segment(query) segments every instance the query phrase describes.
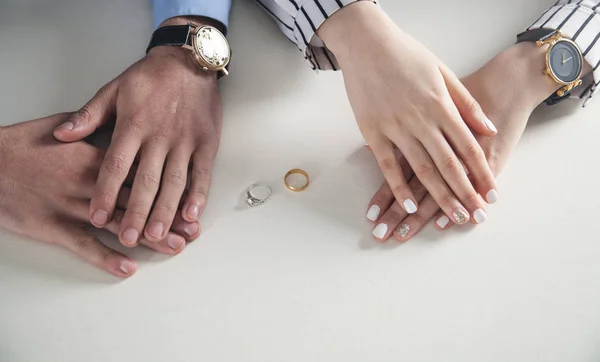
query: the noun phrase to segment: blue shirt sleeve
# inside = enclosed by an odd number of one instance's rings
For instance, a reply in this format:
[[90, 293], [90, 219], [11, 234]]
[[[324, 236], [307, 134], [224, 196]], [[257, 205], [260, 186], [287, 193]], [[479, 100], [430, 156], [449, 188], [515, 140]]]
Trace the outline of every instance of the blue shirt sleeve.
[[228, 26], [228, 19], [231, 6], [231, 0], [152, 0], [154, 27], [156, 28], [164, 21], [170, 18], [178, 16], [201, 16], [211, 18], [220, 22], [226, 27]]

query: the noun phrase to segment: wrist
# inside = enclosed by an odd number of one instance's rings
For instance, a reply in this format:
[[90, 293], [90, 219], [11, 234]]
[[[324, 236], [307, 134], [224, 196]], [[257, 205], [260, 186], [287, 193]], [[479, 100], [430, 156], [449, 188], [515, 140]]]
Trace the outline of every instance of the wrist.
[[[216, 82], [217, 78], [217, 72], [202, 71], [198, 63], [191, 54], [190, 50], [181, 46], [169, 45], [162, 45], [154, 47], [148, 51], [146, 58], [167, 64], [172, 67], [182, 69], [201, 78]], [[182, 16], [168, 19], [161, 23], [159, 27], [184, 25], [193, 24], [197, 26], [203, 26], [207, 25], [212, 26], [223, 32], [225, 28], [220, 22], [208, 18], [195, 16]]]
[[512, 84], [512, 89], [508, 90], [513, 92], [514, 97], [521, 99], [521, 102], [532, 110], [557, 91], [561, 86], [544, 73], [546, 66], [546, 48], [536, 46], [536, 44], [531, 42], [524, 42], [513, 45], [501, 53], [492, 61], [500, 64], [505, 68], [502, 72]]
[[340, 60], [351, 54], [353, 48], [362, 48], [364, 44], [372, 44], [379, 41], [377, 37], [386, 32], [385, 27], [394, 24], [387, 16], [377, 5], [370, 1], [357, 1], [339, 10], [323, 23], [317, 32], [319, 36], [324, 42], [328, 49], [332, 51], [336, 56]]

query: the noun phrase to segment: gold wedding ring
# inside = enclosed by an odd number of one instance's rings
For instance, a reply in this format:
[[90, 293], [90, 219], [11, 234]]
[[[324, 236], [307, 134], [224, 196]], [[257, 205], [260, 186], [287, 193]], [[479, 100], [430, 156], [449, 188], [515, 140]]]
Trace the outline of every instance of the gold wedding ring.
[[[304, 190], [308, 187], [310, 183], [310, 179], [308, 173], [305, 171], [301, 169], [292, 169], [285, 174], [284, 178], [284, 182], [287, 189], [294, 192], [300, 192]], [[288, 181], [289, 176], [296, 174], [304, 176], [306, 180], [305, 184], [299, 187], [290, 185]]]

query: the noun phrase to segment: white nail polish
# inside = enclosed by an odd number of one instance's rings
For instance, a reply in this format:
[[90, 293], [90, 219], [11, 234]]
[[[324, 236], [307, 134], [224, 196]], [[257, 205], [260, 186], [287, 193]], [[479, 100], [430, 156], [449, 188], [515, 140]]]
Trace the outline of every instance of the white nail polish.
[[496, 127], [489, 118], [485, 117], [484, 122], [488, 129], [489, 129], [495, 133], [499, 132], [498, 131]]
[[413, 214], [417, 212], [417, 207], [413, 201], [409, 199], [408, 199], [403, 202], [403, 206], [406, 212], [410, 214]]
[[484, 223], [487, 219], [487, 215], [485, 211], [481, 209], [478, 209], [474, 211], [473, 216], [474, 219], [477, 224], [479, 224]]
[[490, 204], [496, 203], [499, 199], [499, 196], [496, 190], [492, 189], [486, 195], [486, 201]]
[[380, 213], [380, 207], [377, 205], [372, 205], [368, 211], [367, 216], [368, 219], [372, 221], [376, 221]]
[[373, 234], [376, 238], [381, 239], [383, 239], [387, 233], [388, 229], [388, 228], [387, 224], [381, 223], [373, 230]]
[[446, 215], [442, 215], [436, 222], [436, 223], [440, 228], [444, 229], [449, 224], [450, 220]]

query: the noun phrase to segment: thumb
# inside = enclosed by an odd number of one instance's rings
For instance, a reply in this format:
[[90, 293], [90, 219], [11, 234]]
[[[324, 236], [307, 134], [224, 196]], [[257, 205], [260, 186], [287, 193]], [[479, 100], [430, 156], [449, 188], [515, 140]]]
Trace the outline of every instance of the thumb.
[[440, 70], [445, 80], [446, 85], [450, 95], [454, 103], [466, 124], [476, 133], [486, 136], [495, 136], [498, 132], [496, 127], [493, 123], [484, 113], [480, 105], [467, 89], [451, 70], [444, 66], [440, 66]]
[[115, 113], [117, 93], [117, 87], [116, 82], [111, 82], [100, 89], [92, 99], [79, 110], [71, 115], [66, 121], [56, 128], [53, 133], [56, 139], [65, 142], [72, 142], [81, 140], [95, 132], [99, 127], [108, 122]]

